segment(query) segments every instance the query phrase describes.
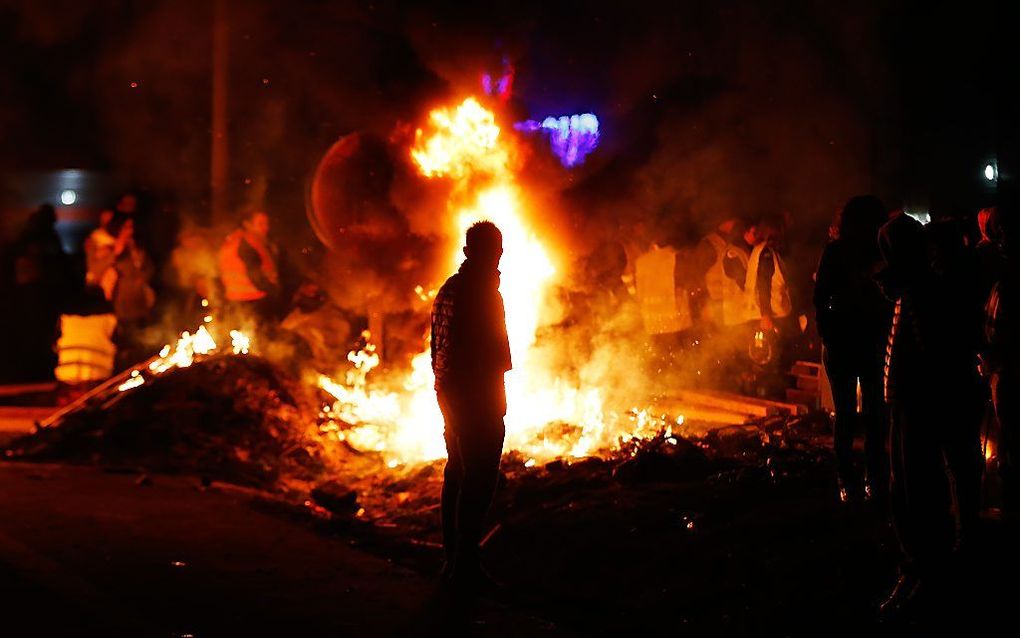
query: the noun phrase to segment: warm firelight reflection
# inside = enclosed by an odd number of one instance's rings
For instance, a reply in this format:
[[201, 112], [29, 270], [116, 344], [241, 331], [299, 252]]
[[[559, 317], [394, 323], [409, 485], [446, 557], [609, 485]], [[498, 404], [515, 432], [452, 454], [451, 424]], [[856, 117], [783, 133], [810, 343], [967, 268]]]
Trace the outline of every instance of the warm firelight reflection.
[[[157, 376], [175, 368], [186, 368], [191, 366], [196, 360], [222, 352], [217, 341], [208, 327], [213, 325], [213, 316], [207, 315], [200, 326], [193, 332], [183, 331], [174, 343], [164, 345], [156, 356], [146, 363], [132, 370], [126, 380], [117, 387], [121, 393], [145, 384], [146, 377]], [[236, 355], [247, 355], [251, 348], [251, 339], [243, 330], [229, 330], [232, 353]], [[203, 299], [203, 307], [208, 304]]]
[[[504, 241], [500, 286], [507, 312], [507, 322], [514, 367], [505, 377], [508, 399], [506, 450], [517, 450], [528, 458], [527, 465], [560, 457], [583, 457], [618, 446], [623, 441], [660, 435], [667, 426], [664, 420], [639, 409], [622, 415], [605, 410], [602, 394], [596, 387], [580, 387], [565, 381], [534, 348], [544, 294], [556, 280], [557, 272], [548, 247], [540, 239], [524, 206], [514, 164], [514, 141], [502, 135], [494, 114], [470, 97], [455, 108], [438, 108], [430, 114], [427, 128], [418, 130], [410, 156], [424, 178], [452, 180], [454, 186], [448, 205], [450, 231], [459, 239], [475, 221], [490, 220], [502, 230]], [[366, 377], [379, 362], [372, 344], [348, 357], [353, 366], [342, 383], [323, 375], [317, 383], [337, 400], [324, 409], [322, 431], [359, 449], [380, 451], [390, 466], [445, 457], [442, 418], [435, 398], [428, 346], [414, 358], [402, 391], [371, 390]], [[455, 272], [463, 257], [458, 244], [450, 256], [449, 272]], [[431, 295], [420, 287], [413, 292], [424, 300]]]

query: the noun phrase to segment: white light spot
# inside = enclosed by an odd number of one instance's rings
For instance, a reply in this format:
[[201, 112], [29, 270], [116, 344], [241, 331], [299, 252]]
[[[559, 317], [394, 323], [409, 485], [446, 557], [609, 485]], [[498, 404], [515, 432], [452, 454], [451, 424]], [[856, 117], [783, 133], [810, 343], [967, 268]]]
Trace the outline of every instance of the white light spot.
[[931, 222], [931, 217], [929, 212], [925, 211], [905, 211], [905, 214], [911, 217], [923, 225], [926, 225]]
[[75, 191], [71, 189], [65, 189], [60, 194], [60, 200], [63, 205], [69, 206], [74, 204], [77, 199], [77, 195]]
[[989, 163], [985, 166], [984, 171], [984, 175], [987, 181], [995, 181], [997, 176], [997, 172], [996, 168], [994, 164]]

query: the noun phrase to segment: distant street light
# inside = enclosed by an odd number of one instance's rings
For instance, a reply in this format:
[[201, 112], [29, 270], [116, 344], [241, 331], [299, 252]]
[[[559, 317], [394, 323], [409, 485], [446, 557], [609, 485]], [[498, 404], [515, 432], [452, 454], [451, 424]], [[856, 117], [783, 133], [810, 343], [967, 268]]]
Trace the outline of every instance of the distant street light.
[[997, 169], [995, 165], [991, 163], [985, 165], [984, 171], [984, 175], [987, 180], [991, 182], [996, 181], [997, 175]]
[[75, 191], [71, 189], [65, 189], [60, 194], [60, 200], [63, 205], [69, 206], [74, 204], [77, 199], [77, 195]]

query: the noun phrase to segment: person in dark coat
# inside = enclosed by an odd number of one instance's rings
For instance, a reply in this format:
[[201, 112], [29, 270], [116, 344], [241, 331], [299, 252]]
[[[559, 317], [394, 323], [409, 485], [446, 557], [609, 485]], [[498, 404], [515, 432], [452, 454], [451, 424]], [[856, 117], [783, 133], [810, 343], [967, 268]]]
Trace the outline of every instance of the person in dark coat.
[[483, 579], [479, 556], [483, 522], [496, 486], [505, 432], [503, 419], [507, 409], [504, 373], [512, 368], [503, 301], [499, 291], [500, 274], [497, 268], [502, 254], [502, 234], [492, 222], [480, 222], [468, 228], [464, 251], [466, 258], [457, 273], [451, 276], [437, 293], [431, 315], [431, 355], [438, 401], [445, 420], [445, 434], [448, 456], [442, 493], [443, 540], [446, 558], [443, 575], [459, 586], [477, 584]]
[[1000, 245], [1003, 258], [1000, 264], [999, 278], [992, 290], [986, 305], [986, 318], [985, 331], [987, 342], [986, 351], [982, 354], [984, 367], [989, 375], [992, 401], [999, 424], [1000, 436], [998, 456], [1003, 490], [1003, 511], [1012, 519], [1017, 519], [1020, 514], [1020, 428], [1017, 421], [1017, 400], [1020, 395], [1020, 372], [1017, 368], [1020, 357], [1017, 334], [1020, 317], [1017, 301], [1019, 281], [1017, 273], [1015, 228], [1010, 223], [1015, 224], [1012, 218], [1004, 218], [1000, 226]]
[[[857, 196], [848, 201], [839, 215], [837, 237], [826, 246], [819, 262], [813, 299], [818, 329], [823, 345], [823, 362], [830, 381], [835, 409], [834, 442], [837, 464], [839, 497], [845, 502], [852, 495], [875, 496], [881, 503], [886, 499], [888, 487], [888, 421], [882, 396], [882, 378], [886, 342], [892, 315], [892, 303], [883, 295], [874, 278], [882, 263], [878, 242], [878, 231], [888, 218], [884, 205], [875, 196]], [[854, 468], [853, 441], [859, 419], [865, 436], [866, 473], [863, 483]], [[858, 415], [858, 382], [861, 390], [861, 409]]]
[[975, 325], [970, 298], [977, 287], [956, 242], [963, 243], [962, 235], [947, 227], [936, 227], [926, 233], [920, 223], [903, 214], [886, 223], [880, 233], [880, 248], [887, 265], [879, 275], [879, 283], [895, 305], [885, 367], [885, 390], [891, 416], [891, 517], [903, 554], [898, 582], [880, 610], [885, 617], [909, 613], [943, 598], [952, 582], [949, 572], [957, 551], [969, 541], [976, 518], [981, 466], [979, 436], [981, 385], [977, 373], [977, 348], [980, 341], [980, 321]]
[[19, 336], [10, 342], [11, 379], [18, 381], [38, 381], [52, 379], [56, 358], [54, 347], [59, 333], [59, 316], [72, 289], [70, 266], [55, 227], [57, 219], [53, 206], [45, 203], [30, 215], [26, 226], [12, 247], [13, 265], [13, 285], [11, 297], [11, 309], [19, 313], [17, 328]]

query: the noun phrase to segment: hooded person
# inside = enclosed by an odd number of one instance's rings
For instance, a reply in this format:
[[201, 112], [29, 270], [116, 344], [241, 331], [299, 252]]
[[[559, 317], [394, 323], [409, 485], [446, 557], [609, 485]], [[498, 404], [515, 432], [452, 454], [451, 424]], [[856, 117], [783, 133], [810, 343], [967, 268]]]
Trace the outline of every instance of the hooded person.
[[[883, 404], [882, 383], [885, 350], [892, 314], [892, 304], [883, 294], [874, 278], [882, 264], [878, 241], [879, 230], [888, 218], [884, 205], [874, 196], [857, 196], [848, 201], [838, 216], [836, 237], [825, 246], [818, 265], [813, 298], [818, 329], [823, 346], [823, 361], [830, 382], [835, 410], [834, 449], [837, 459], [838, 493], [842, 502], [859, 493], [867, 499], [873, 496], [884, 503], [888, 488], [888, 418]], [[858, 419], [862, 424], [865, 435], [866, 471], [863, 484], [854, 469], [853, 442]], [[861, 409], [858, 415], [858, 384], [861, 397]]]
[[457, 272], [446, 281], [436, 295], [431, 316], [431, 354], [437, 397], [445, 422], [444, 434], [448, 455], [442, 492], [443, 543], [446, 556], [444, 575], [456, 585], [470, 587], [484, 580], [479, 558], [483, 522], [496, 486], [505, 432], [504, 419], [507, 408], [504, 374], [512, 367], [503, 300], [499, 292], [500, 276], [498, 266], [502, 252], [502, 234], [492, 222], [479, 222], [468, 228], [464, 251], [466, 258]]
[[50, 204], [43, 204], [29, 217], [26, 226], [11, 248], [13, 284], [9, 300], [12, 311], [17, 310], [16, 328], [18, 336], [5, 346], [11, 350], [5, 361], [14, 362], [9, 373], [13, 379], [20, 381], [46, 380], [51, 377], [55, 359], [53, 348], [58, 335], [58, 320], [70, 289], [69, 264], [55, 226], [57, 219], [55, 209]]
[[903, 553], [899, 579], [887, 600], [881, 606], [882, 615], [891, 616], [916, 611], [939, 600], [950, 583], [947, 572], [956, 551], [971, 535], [976, 517], [976, 500], [980, 479], [978, 425], [972, 405], [981, 398], [977, 376], [976, 353], [966, 312], [956, 312], [956, 306], [966, 306], [965, 281], [954, 281], [954, 275], [937, 267], [938, 254], [920, 222], [901, 214], [882, 227], [878, 240], [886, 266], [877, 277], [886, 295], [895, 302], [884, 371], [886, 401], [890, 410], [891, 425], [890, 448], [892, 521]]

